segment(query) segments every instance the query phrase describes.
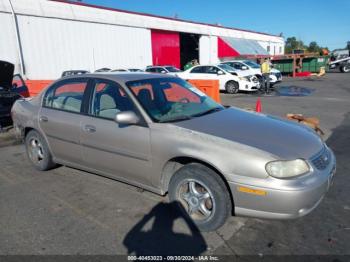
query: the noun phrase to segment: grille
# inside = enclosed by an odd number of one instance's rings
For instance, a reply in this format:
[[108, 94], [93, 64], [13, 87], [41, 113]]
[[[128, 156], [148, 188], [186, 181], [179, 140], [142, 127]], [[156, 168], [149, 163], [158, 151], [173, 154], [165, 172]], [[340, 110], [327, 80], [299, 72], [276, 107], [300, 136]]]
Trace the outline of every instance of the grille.
[[278, 78], [276, 79], [280, 79], [282, 76], [282, 74], [280, 73], [274, 73], [274, 75]]
[[321, 153], [316, 156], [312, 161], [313, 165], [319, 170], [323, 170], [326, 169], [330, 162], [331, 158], [330, 152], [325, 148], [324, 148]]

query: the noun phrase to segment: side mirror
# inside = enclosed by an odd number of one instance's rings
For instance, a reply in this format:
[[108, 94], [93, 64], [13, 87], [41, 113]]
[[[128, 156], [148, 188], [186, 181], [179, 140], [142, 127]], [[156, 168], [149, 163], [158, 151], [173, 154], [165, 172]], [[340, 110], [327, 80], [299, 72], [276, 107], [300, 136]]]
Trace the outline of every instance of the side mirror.
[[139, 123], [140, 120], [138, 116], [132, 111], [123, 111], [125, 112], [120, 112], [116, 114], [115, 119], [115, 120], [118, 124], [131, 125]]
[[248, 70], [248, 67], [246, 66], [242, 66], [241, 69], [244, 70]]
[[224, 72], [220, 70], [220, 71], [217, 72], [217, 75], [224, 75], [225, 73]]
[[161, 71], [162, 74], [166, 74], [167, 72], [164, 70]]

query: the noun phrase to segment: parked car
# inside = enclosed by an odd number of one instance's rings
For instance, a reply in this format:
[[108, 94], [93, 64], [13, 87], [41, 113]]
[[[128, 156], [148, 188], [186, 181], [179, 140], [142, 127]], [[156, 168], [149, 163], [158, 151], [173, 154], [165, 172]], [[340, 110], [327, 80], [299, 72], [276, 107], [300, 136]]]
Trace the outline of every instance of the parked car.
[[227, 92], [231, 94], [237, 93], [239, 90], [244, 91], [257, 91], [260, 85], [259, 81], [251, 76], [244, 76], [238, 72], [234, 72], [233, 68], [226, 65], [199, 65], [191, 68], [183, 72], [178, 74], [178, 76], [186, 80], [194, 79], [213, 80], [219, 80], [219, 89]]
[[0, 130], [5, 127], [12, 126], [11, 109], [15, 101], [20, 98], [29, 96], [28, 89], [24, 82], [22, 78], [19, 74], [14, 75], [14, 65], [6, 61], [0, 61]]
[[173, 66], [169, 66], [171, 65], [167, 66], [148, 66], [145, 70], [145, 72], [153, 73], [157, 73], [168, 74], [177, 76], [178, 73], [182, 72], [181, 70]]
[[257, 87], [261, 86], [260, 85], [260, 82], [258, 78], [248, 70], [239, 70], [232, 67], [228, 65], [224, 64], [218, 64], [217, 66], [221, 69], [227, 72], [237, 76], [244, 80], [248, 80], [251, 82], [256, 83]]
[[[226, 64], [238, 70], [244, 70], [250, 73], [248, 73], [248, 74], [257, 76], [262, 86], [263, 80], [260, 65], [250, 60], [231, 60], [233, 61], [228, 61], [222, 62], [222, 64]], [[282, 74], [279, 70], [272, 68], [271, 67], [270, 81], [270, 85], [272, 86], [277, 83], [282, 81]]]
[[58, 80], [31, 100], [17, 100], [12, 110], [17, 133], [24, 138], [27, 156], [37, 170], [47, 170], [61, 164], [120, 180], [162, 195], [168, 193], [170, 200], [180, 204], [201, 230], [207, 231], [219, 228], [231, 214], [262, 218], [291, 219], [306, 215], [318, 205], [330, 186], [337, 162], [333, 153], [312, 129], [280, 118], [233, 108], [225, 108], [181, 78], [162, 74], [91, 74], [68, 77]]
[[143, 72], [143, 70], [135, 68], [119, 68], [121, 69], [116, 69], [109, 71], [112, 72]]
[[96, 70], [95, 69], [95, 73], [100, 73], [112, 71], [111, 70], [110, 68], [101, 68]]
[[85, 70], [65, 70], [67, 71], [63, 71], [61, 75], [61, 77], [72, 76], [72, 75], [85, 74], [89, 73], [89, 71]]

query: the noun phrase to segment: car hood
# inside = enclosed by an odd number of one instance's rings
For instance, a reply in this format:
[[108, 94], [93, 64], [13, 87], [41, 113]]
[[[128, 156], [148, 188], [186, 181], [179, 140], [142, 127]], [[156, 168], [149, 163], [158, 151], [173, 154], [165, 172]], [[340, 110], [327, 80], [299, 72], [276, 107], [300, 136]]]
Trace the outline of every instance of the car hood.
[[202, 133], [218, 137], [244, 145], [262, 150], [271, 154], [275, 155], [276, 158], [286, 160], [300, 158], [308, 159], [323, 149], [323, 142], [311, 129], [280, 118], [253, 112], [246, 111], [235, 108], [229, 108], [218, 112], [185, 121], [174, 123], [174, 125]]
[[252, 72], [249, 70], [231, 70], [233, 71], [229, 71], [229, 73], [236, 73], [239, 77], [243, 77], [252, 75]]
[[5, 61], [0, 61], [0, 87], [4, 88], [7, 90], [9, 90], [10, 89], [12, 85], [12, 81], [14, 72], [14, 66], [12, 63]]
[[271, 73], [280, 73], [280, 71], [276, 69], [272, 68], [271, 71]]

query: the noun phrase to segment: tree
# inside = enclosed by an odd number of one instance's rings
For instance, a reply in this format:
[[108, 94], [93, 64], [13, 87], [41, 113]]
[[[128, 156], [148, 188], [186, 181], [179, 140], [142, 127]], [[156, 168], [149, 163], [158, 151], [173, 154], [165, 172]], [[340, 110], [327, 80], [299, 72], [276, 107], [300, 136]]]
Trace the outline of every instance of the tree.
[[313, 41], [311, 42], [310, 43], [307, 49], [309, 53], [310, 52], [315, 53], [317, 52], [320, 52], [322, 48], [316, 43], [318, 42]]
[[286, 41], [285, 50], [286, 53], [292, 53], [293, 50], [298, 49], [304, 49], [306, 48], [303, 42], [303, 41], [295, 39], [297, 38], [295, 37], [288, 37]]

